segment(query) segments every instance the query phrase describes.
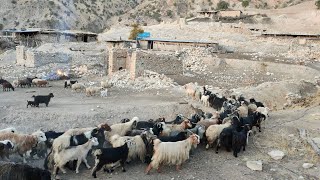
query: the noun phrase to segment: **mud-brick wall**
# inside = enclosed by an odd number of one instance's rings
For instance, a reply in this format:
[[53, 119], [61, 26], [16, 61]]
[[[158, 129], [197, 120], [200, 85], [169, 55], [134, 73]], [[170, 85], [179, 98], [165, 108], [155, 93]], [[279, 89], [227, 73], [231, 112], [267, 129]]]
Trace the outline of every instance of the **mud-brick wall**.
[[143, 74], [144, 70], [148, 70], [156, 72], [161, 74], [168, 75], [175, 75], [182, 74], [183, 72], [183, 65], [182, 60], [181, 60], [173, 53], [158, 53], [150, 51], [145, 51], [137, 50], [132, 53], [132, 58], [131, 56], [132, 61], [135, 65], [135, 77], [139, 77]]
[[119, 68], [125, 69], [129, 69], [127, 68], [128, 64], [127, 60], [128, 58], [128, 50], [126, 49], [122, 49], [114, 48], [109, 51], [109, 59], [108, 74], [110, 75], [119, 70]]

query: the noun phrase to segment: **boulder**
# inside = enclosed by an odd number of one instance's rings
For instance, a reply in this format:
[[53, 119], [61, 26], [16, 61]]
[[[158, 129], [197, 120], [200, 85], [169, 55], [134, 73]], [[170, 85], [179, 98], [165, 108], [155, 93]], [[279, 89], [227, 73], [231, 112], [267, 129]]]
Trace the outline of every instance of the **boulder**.
[[273, 150], [269, 152], [268, 155], [270, 155], [274, 160], [278, 160], [282, 159], [285, 155], [284, 152], [283, 152], [279, 150]]
[[258, 171], [262, 171], [262, 161], [260, 160], [258, 161], [247, 161], [246, 163], [247, 167], [251, 169], [251, 170]]

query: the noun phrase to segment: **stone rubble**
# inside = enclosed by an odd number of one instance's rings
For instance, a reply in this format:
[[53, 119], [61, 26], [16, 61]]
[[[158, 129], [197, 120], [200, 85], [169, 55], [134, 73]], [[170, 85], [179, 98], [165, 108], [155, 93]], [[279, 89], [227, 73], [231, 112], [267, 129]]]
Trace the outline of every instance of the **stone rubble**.
[[285, 156], [284, 152], [283, 152], [279, 150], [273, 150], [269, 152], [268, 151], [268, 155], [270, 155], [272, 159], [276, 160], [280, 160]]
[[246, 166], [252, 170], [257, 171], [262, 171], [262, 166], [263, 164], [261, 160], [257, 161], [248, 161], [246, 162]]
[[301, 166], [305, 169], [308, 169], [314, 166], [314, 164], [310, 163], [305, 163]]
[[176, 85], [173, 80], [174, 79], [169, 78], [162, 74], [158, 74], [158, 73], [146, 70], [145, 70], [143, 75], [134, 79], [135, 80], [130, 79], [130, 75], [128, 71], [124, 70], [120, 70], [122, 71], [115, 72], [111, 77], [108, 77], [108, 83], [109, 83], [116, 87], [133, 89], [143, 91], [141, 90], [150, 89], [159, 89], [171, 87], [176, 86]]

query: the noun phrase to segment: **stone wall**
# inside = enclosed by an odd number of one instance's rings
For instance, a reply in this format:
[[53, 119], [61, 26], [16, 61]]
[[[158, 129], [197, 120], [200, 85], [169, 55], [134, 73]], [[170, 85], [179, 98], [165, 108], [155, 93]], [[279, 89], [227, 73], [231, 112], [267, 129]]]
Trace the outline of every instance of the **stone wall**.
[[120, 68], [124, 69], [128, 69], [127, 66], [130, 60], [129, 59], [127, 63], [128, 54], [128, 50], [126, 49], [117, 48], [113, 48], [109, 50], [109, 57], [108, 74], [111, 75], [115, 72], [119, 70]]
[[136, 77], [137, 77], [141, 76], [144, 72], [144, 70], [148, 70], [156, 72], [160, 74], [169, 75], [173, 75], [182, 74], [183, 72], [183, 62], [177, 57], [176, 57], [174, 53], [170, 53], [158, 52], [159, 53], [154, 52], [137, 50], [132, 53], [132, 62], [134, 65], [134, 72], [131, 73]]
[[183, 62], [174, 54], [176, 53], [168, 52], [145, 51], [141, 50], [121, 49], [116, 49], [114, 48], [109, 51], [109, 57], [108, 74], [111, 75], [115, 72], [119, 70], [120, 67], [127, 70], [130, 74], [130, 78], [133, 79], [142, 75], [146, 69], [147, 70], [156, 72], [160, 74], [169, 75], [175, 75], [183, 73]]
[[106, 53], [104, 52], [94, 52], [89, 50], [87, 51], [75, 51], [61, 52], [41, 51], [34, 49], [28, 49], [23, 46], [18, 46], [17, 49], [17, 65], [20, 65], [28, 67], [37, 67], [53, 63], [61, 63], [75, 65], [84, 65], [88, 66], [88, 68], [96, 66], [104, 66], [108, 64], [108, 58]]
[[25, 65], [25, 47], [23, 46], [17, 46], [16, 49], [16, 64], [19, 65], [23, 65], [21, 66]]

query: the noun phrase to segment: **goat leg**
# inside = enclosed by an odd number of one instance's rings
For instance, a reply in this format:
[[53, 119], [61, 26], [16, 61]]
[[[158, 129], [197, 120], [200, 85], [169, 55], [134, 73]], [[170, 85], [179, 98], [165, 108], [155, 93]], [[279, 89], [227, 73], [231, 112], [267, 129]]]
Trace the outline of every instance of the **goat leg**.
[[147, 167], [145, 171], [146, 174], [150, 174], [149, 173], [152, 168], [151, 162]]
[[176, 171], [180, 171], [181, 169], [181, 165], [176, 165]]
[[103, 164], [99, 163], [93, 168], [92, 172], [92, 176], [95, 178], [97, 178], [96, 173], [97, 171], [101, 170], [101, 169], [103, 166]]
[[81, 159], [78, 159], [77, 162], [76, 173], [79, 173], [79, 168], [81, 164], [82, 160], [81, 162]]
[[87, 161], [88, 160], [84, 157], [82, 160], [85, 164], [88, 170], [89, 169], [91, 168]]

